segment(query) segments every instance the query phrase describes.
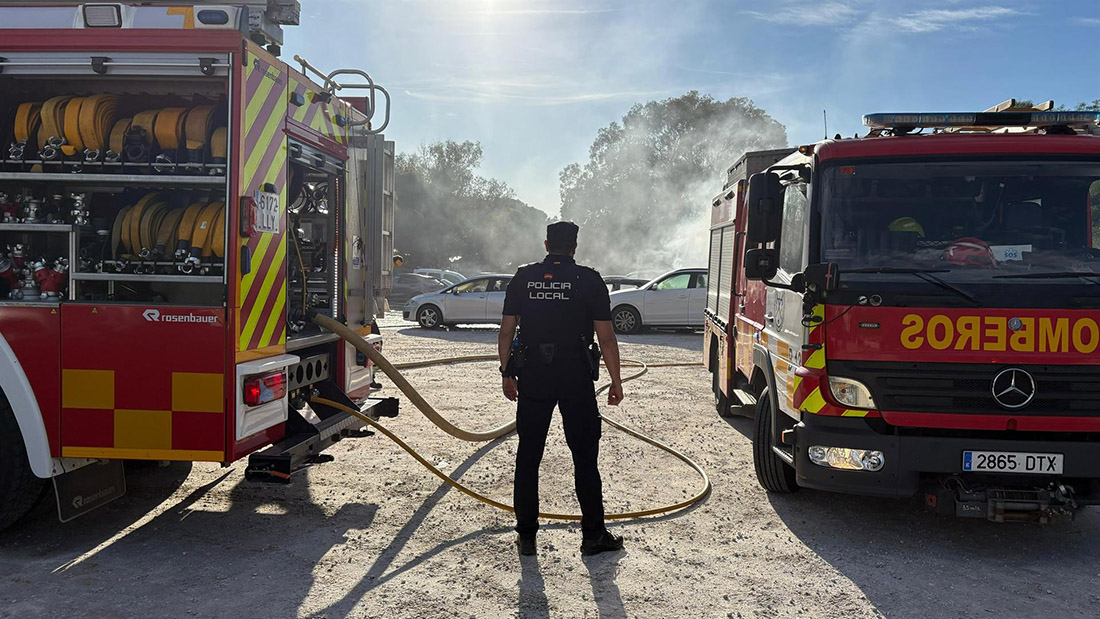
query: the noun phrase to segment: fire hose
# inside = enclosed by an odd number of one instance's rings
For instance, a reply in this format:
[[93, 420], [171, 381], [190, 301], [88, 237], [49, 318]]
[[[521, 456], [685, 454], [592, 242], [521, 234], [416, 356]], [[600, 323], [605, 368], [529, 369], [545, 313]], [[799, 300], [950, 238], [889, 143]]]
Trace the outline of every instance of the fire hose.
[[[459, 439], [474, 442], [489, 441], [506, 435], [515, 430], [515, 421], [481, 432], [471, 432], [456, 427], [439, 414], [409, 382], [391, 362], [352, 329], [329, 317], [316, 313], [310, 317], [313, 323], [338, 335], [365, 355], [378, 369], [382, 370], [419, 411], [442, 430]], [[696, 494], [685, 500], [669, 505], [637, 511], [605, 514], [607, 520], [632, 519], [675, 511], [688, 507], [704, 499], [711, 491], [711, 483], [705, 471], [688, 456], [642, 433], [627, 427], [601, 414], [601, 419], [620, 431], [668, 453], [690, 466], [699, 476], [702, 483]], [[359, 410], [325, 398], [315, 397], [310, 401], [341, 410], [356, 417], [392, 440], [435, 475], [450, 486], [479, 501], [508, 512], [514, 512], [513, 506], [500, 502], [481, 494], [454, 480], [419, 454], [395, 434]], [[406, 369], [443, 364], [497, 360], [497, 355], [473, 355], [403, 364], [399, 367]], [[650, 364], [624, 359], [628, 367], [638, 367], [638, 371], [624, 378], [623, 382], [633, 380], [645, 374], [650, 367], [677, 367], [696, 366], [698, 363], [670, 363]], [[580, 521], [581, 514], [540, 513], [538, 517], [553, 520]], [[609, 388], [609, 384], [599, 388], [596, 393], [601, 394]]]

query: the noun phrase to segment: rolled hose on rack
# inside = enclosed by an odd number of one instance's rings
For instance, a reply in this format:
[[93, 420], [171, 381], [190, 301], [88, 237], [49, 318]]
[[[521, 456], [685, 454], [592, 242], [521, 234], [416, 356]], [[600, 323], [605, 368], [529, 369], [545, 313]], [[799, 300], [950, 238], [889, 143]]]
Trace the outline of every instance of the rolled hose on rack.
[[[314, 312], [310, 317], [313, 323], [338, 335], [361, 352], [386, 374], [419, 411], [436, 425], [454, 437], [471, 442], [481, 442], [496, 439], [515, 430], [515, 421], [481, 432], [469, 432], [456, 427], [440, 415], [384, 356], [350, 328], [331, 318]], [[605, 520], [620, 520], [640, 518], [684, 509], [704, 499], [711, 490], [711, 481], [701, 466], [682, 453], [654, 439], [627, 427], [601, 414], [603, 420], [616, 429], [668, 453], [690, 466], [699, 476], [702, 482], [699, 491], [692, 497], [674, 504], [637, 511], [605, 514]], [[356, 417], [392, 440], [444, 482], [472, 498], [507, 512], [514, 512], [513, 506], [495, 500], [481, 494], [452, 479], [420, 455], [392, 432], [360, 411], [337, 402], [315, 396], [311, 401], [341, 410]], [[496, 355], [476, 355], [404, 364], [400, 367], [408, 368], [451, 363], [497, 360]], [[649, 365], [637, 361], [623, 360], [641, 369], [623, 379], [623, 383], [638, 378], [647, 372], [649, 367], [674, 367], [699, 365], [695, 363], [665, 363]], [[540, 518], [553, 520], [580, 521], [581, 514], [538, 513]], [[603, 385], [596, 394], [606, 391], [610, 385]]]

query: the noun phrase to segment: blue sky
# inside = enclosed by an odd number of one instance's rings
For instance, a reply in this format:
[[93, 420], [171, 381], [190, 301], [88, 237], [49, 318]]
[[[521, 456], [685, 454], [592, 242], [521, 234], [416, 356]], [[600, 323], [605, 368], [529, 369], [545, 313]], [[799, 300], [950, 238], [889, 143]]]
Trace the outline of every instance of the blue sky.
[[1070, 104], [1100, 98], [1100, 4], [1097, 0], [876, 2], [854, 0], [758, 2], [614, 0], [302, 0], [302, 26], [286, 28], [285, 59], [299, 53], [326, 71], [339, 67], [363, 68], [393, 94], [393, 119], [387, 133], [403, 151], [437, 139], [480, 140], [486, 153], [482, 173], [509, 182], [523, 200], [554, 215], [559, 210], [558, 173], [568, 163], [585, 160], [596, 130], [621, 117], [633, 103], [675, 96], [694, 88], [719, 98], [747, 96], [787, 127], [791, 143], [811, 142], [823, 137], [822, 110], [827, 110], [829, 132], [849, 136], [861, 129], [861, 114], [878, 111], [949, 111], [985, 108], [1012, 96]]

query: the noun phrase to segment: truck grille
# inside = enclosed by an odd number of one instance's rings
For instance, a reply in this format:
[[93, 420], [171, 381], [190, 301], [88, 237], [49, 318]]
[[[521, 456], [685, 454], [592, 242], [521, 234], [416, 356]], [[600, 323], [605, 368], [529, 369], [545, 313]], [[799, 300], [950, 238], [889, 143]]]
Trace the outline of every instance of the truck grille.
[[[870, 388], [878, 408], [891, 411], [995, 414], [1048, 415], [1085, 416], [1100, 413], [1100, 366], [1019, 365], [874, 362], [829, 360], [827, 369], [831, 375], [855, 378], [865, 383]], [[994, 400], [991, 387], [994, 377], [1002, 370], [1009, 367], [1021, 368], [1029, 372], [1035, 380], [1036, 392], [1032, 401], [1022, 408], [1011, 410], [1003, 408]]]

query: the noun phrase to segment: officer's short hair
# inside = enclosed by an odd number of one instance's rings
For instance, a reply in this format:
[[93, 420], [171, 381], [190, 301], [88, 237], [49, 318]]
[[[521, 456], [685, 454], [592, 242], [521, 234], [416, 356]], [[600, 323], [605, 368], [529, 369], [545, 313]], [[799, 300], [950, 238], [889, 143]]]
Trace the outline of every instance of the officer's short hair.
[[576, 246], [579, 228], [576, 224], [570, 221], [558, 221], [547, 226], [546, 240], [550, 250], [571, 250]]

